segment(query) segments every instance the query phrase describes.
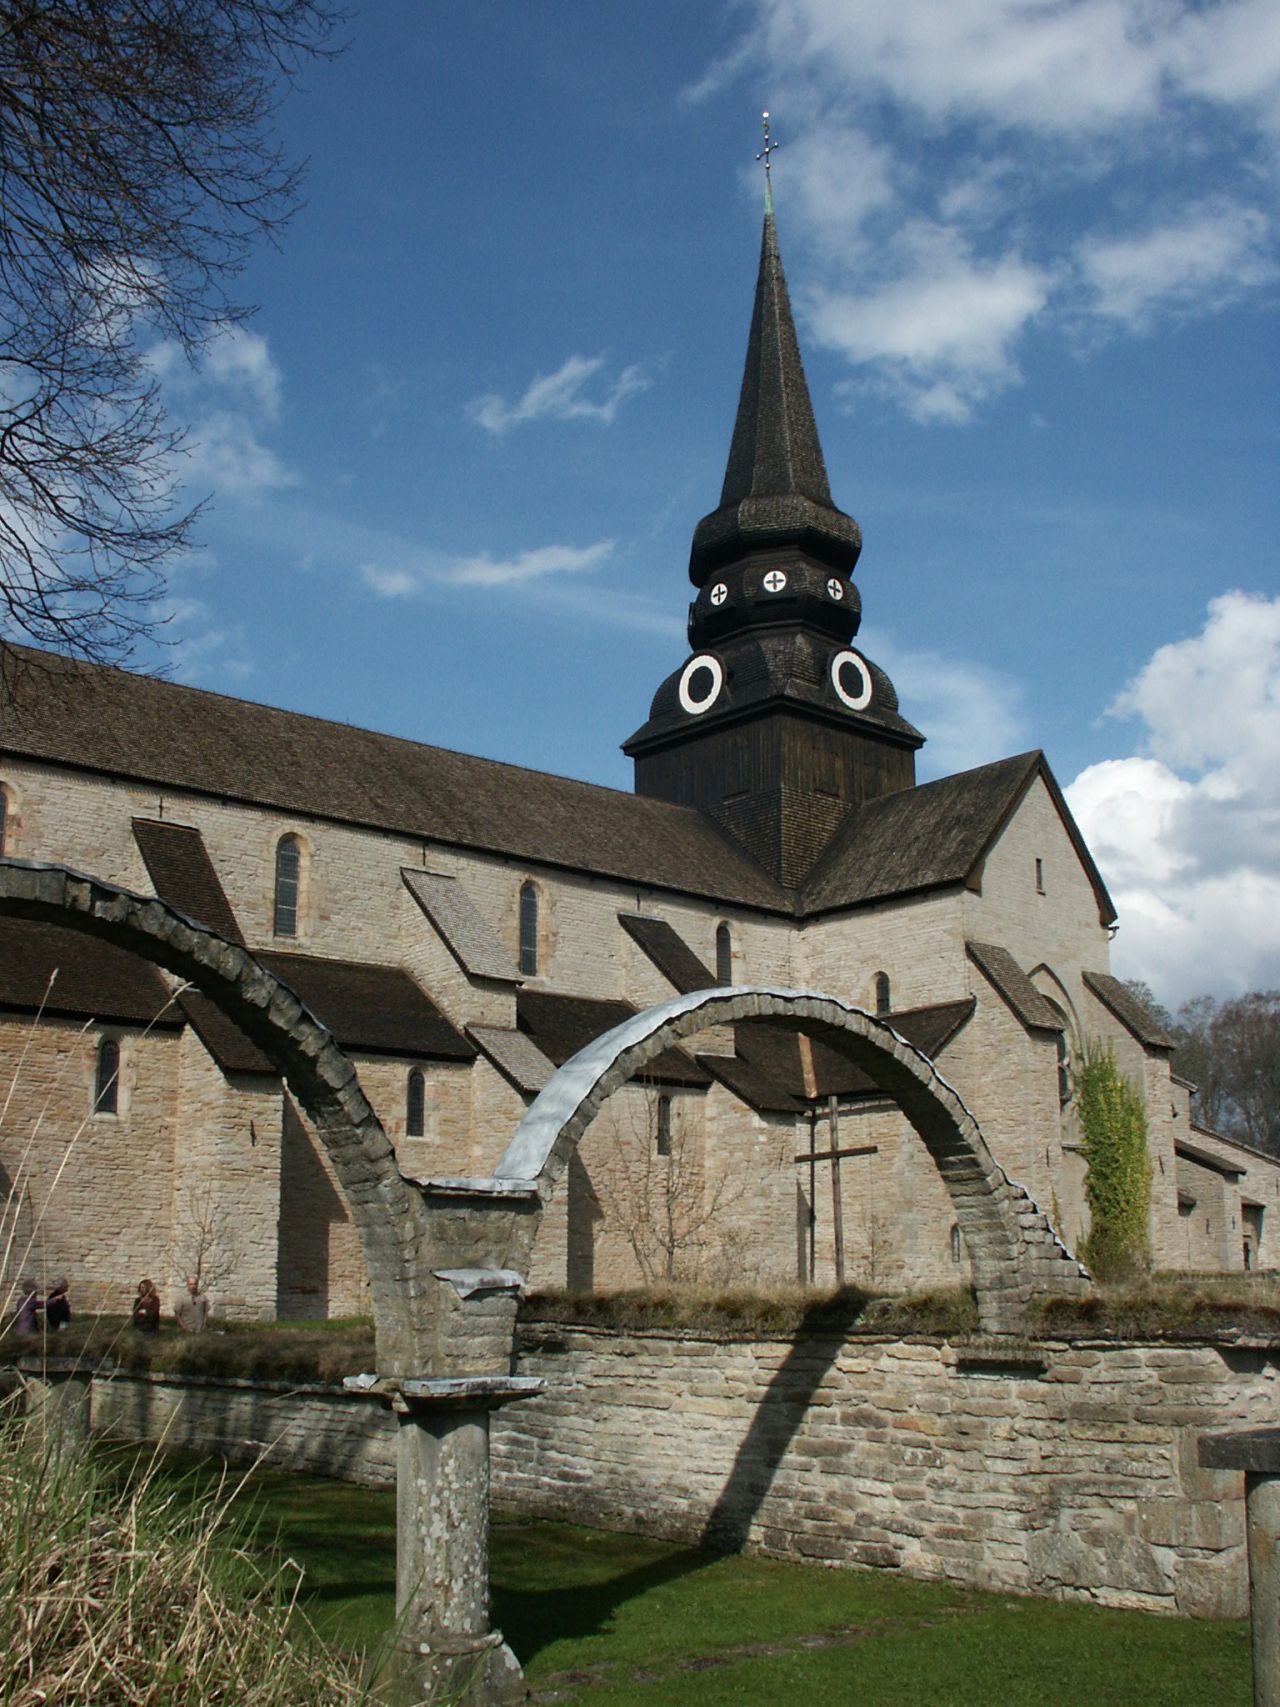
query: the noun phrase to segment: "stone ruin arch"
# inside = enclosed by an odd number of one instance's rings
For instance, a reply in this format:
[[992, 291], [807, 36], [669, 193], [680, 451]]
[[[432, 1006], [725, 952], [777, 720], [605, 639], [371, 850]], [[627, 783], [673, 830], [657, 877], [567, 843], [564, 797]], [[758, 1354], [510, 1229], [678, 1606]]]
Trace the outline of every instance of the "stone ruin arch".
[[973, 1115], [929, 1059], [882, 1020], [835, 996], [770, 987], [728, 987], [685, 994], [627, 1019], [563, 1065], [530, 1106], [495, 1171], [495, 1179], [532, 1185], [542, 1203], [550, 1198], [574, 1148], [608, 1097], [665, 1049], [706, 1028], [751, 1019], [802, 1032], [849, 1057], [893, 1097], [923, 1141], [948, 1190], [970, 1258], [981, 1328], [990, 1333], [1017, 1333], [1025, 1328], [1025, 1305], [1036, 1292], [1079, 1290], [1088, 1278], [1023, 1188], [1012, 1182], [992, 1156]]
[[209, 997], [256, 1044], [282, 1074], [313, 1121], [331, 1159], [350, 1209], [370, 1277], [381, 1366], [389, 1371], [411, 1370], [419, 1316], [415, 1269], [422, 1228], [421, 1203], [400, 1175], [392, 1148], [361, 1087], [354, 1065], [296, 995], [256, 961], [250, 952], [187, 919], [162, 903], [62, 867], [0, 858], [0, 913], [61, 925], [94, 934], [165, 968]]
[[710, 1025], [752, 1018], [804, 1031], [849, 1055], [895, 1098], [922, 1137], [947, 1185], [971, 1255], [982, 1326], [991, 1333], [1019, 1332], [1027, 1299], [1038, 1289], [1072, 1290], [1088, 1283], [1043, 1216], [994, 1161], [969, 1110], [926, 1058], [876, 1018], [832, 996], [763, 988], [720, 989], [677, 998], [614, 1028], [561, 1068], [530, 1107], [491, 1179], [406, 1181], [351, 1061], [299, 999], [250, 954], [157, 901], [63, 867], [0, 858], [0, 912], [93, 933], [159, 965], [207, 995], [270, 1058], [314, 1122], [349, 1204], [369, 1273], [376, 1326], [378, 1374], [358, 1377], [354, 1386], [392, 1407], [397, 1417], [397, 1667], [415, 1689], [486, 1707], [525, 1700], [521, 1669], [488, 1618], [488, 1423], [493, 1407], [537, 1392], [543, 1383], [511, 1374], [519, 1274], [506, 1265], [526, 1262], [542, 1213], [577, 1141], [605, 1098], [666, 1047]]

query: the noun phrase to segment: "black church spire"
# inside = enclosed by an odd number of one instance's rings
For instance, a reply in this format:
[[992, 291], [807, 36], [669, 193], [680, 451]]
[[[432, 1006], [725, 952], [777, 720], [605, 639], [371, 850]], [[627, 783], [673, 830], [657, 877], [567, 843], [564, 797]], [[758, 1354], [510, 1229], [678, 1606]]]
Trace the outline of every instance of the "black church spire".
[[744, 375], [720, 504], [695, 528], [688, 571], [697, 593], [688, 613], [692, 657], [657, 690], [648, 721], [623, 746], [635, 762], [636, 792], [700, 808], [711, 816], [787, 887], [799, 886], [848, 814], [858, 803], [914, 784], [914, 754], [924, 738], [899, 714], [896, 695], [887, 675], [850, 645], [860, 626], [861, 600], [851, 578], [862, 546], [858, 524], [833, 503], [783, 273], [771, 200], [768, 196]]
[[831, 568], [850, 575], [858, 558], [861, 542], [857, 523], [834, 506], [794, 325], [772, 206], [766, 207], [755, 298], [736, 421], [719, 505], [694, 531], [689, 577], [699, 588], [719, 565], [753, 548], [789, 542], [804, 545]]

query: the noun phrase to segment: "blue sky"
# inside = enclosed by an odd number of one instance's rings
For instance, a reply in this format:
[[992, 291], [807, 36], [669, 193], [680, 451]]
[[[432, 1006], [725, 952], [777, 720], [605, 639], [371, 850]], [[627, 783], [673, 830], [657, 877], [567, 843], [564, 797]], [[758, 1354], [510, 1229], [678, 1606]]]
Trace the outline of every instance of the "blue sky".
[[346, 54], [310, 68], [280, 115], [286, 146], [310, 160], [306, 207], [244, 281], [260, 312], [191, 372], [162, 347], [153, 353], [176, 418], [191, 422], [190, 491], [213, 496], [198, 551], [171, 579], [170, 669], [202, 686], [625, 788], [631, 772], [617, 745], [644, 721], [653, 689], [683, 659], [689, 533], [718, 498], [741, 372], [760, 235], [759, 112], [772, 111], [778, 229], [834, 496], [863, 526], [864, 647], [893, 674], [906, 712], [927, 734], [923, 777], [1042, 745], [1079, 814], [1122, 911], [1114, 962], [1175, 1004], [1191, 992], [1280, 985], [1280, 615], [1277, 360], [1280, 13], [1273, 0], [740, 0], [736, 5], [367, 1], [352, 13]]

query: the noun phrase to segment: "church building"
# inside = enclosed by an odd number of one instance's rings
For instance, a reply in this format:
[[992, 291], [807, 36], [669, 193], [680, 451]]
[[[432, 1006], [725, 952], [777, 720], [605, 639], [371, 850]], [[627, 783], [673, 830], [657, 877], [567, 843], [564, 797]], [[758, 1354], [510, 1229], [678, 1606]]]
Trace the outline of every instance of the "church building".
[[[1075, 1250], [1090, 1225], [1072, 1076], [1089, 1041], [1107, 1042], [1146, 1101], [1152, 1169], [1151, 1250], [1158, 1268], [1216, 1270], [1276, 1264], [1280, 1163], [1192, 1125], [1188, 1086], [1170, 1073], [1171, 1042], [1108, 967], [1114, 906], [1042, 752], [1029, 752], [921, 785], [914, 764], [924, 738], [903, 713], [888, 675], [858, 647], [860, 527], [833, 499], [796, 337], [771, 207], [767, 207], [742, 388], [720, 500], [692, 531], [688, 655], [661, 684], [625, 751], [635, 764], [634, 793], [611, 790], [15, 646], [0, 653], [0, 855], [69, 866], [163, 902], [252, 953], [292, 989], [348, 1053], [408, 1177], [488, 1175], [529, 1102], [560, 1063], [630, 1013], [696, 988], [752, 984], [832, 993], [886, 1019], [962, 1096], [997, 1159]], [[208, 1000], [143, 960], [71, 930], [0, 917], [0, 1239], [33, 1275], [67, 1274], [80, 1304], [124, 1311], [142, 1274], [169, 1288], [197, 1265], [230, 1317], [336, 1317], [368, 1309], [361, 1254], [326, 1156], [270, 1062]], [[705, 1031], [612, 1097], [589, 1130], [542, 1225], [530, 1284], [587, 1289], [682, 1277], [741, 1284], [842, 1278], [889, 1289], [964, 1282], [969, 1263], [949, 1199], [920, 1138], [870, 1077], [821, 1044], [747, 1023]]]

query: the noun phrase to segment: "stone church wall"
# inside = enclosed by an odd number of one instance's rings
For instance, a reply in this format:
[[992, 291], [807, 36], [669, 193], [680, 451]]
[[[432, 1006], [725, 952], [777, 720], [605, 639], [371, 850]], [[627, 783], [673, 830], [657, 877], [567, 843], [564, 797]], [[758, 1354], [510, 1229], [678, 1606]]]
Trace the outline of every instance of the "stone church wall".
[[[1198, 1616], [1243, 1616], [1247, 1602], [1242, 1475], [1198, 1468], [1196, 1446], [1202, 1432], [1267, 1423], [1274, 1416], [1280, 1355], [1275, 1346], [1052, 1343], [1017, 1348], [1021, 1363], [937, 1340], [721, 1341], [664, 1333], [619, 1333], [526, 1324], [519, 1372], [546, 1378], [544, 1395], [493, 1414], [493, 1495], [498, 1509], [697, 1542], [710, 1530], [724, 1546], [845, 1565], [882, 1568], [979, 1587]], [[388, 1487], [394, 1483], [394, 1421], [386, 1410], [332, 1389], [304, 1390], [277, 1384], [123, 1376], [93, 1383], [93, 1426], [123, 1439], [155, 1439]]]

